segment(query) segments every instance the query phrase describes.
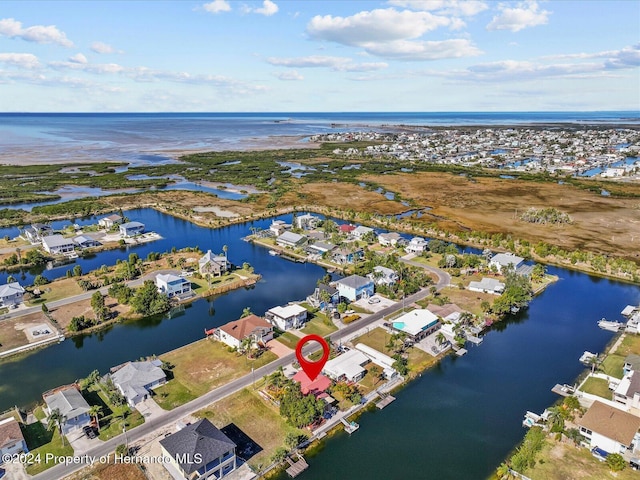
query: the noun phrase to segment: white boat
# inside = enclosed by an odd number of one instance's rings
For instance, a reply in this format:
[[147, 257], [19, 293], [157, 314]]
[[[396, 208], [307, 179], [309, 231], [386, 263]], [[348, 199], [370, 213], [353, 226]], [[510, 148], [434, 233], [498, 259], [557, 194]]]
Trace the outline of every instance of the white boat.
[[609, 321], [604, 318], [602, 318], [602, 319], [598, 321], [598, 326], [603, 329], [614, 332], [618, 332], [624, 325], [625, 324], [621, 322]]
[[269, 255], [274, 256], [279, 256], [280, 254], [281, 253], [275, 250], [270, 250], [268, 251]]

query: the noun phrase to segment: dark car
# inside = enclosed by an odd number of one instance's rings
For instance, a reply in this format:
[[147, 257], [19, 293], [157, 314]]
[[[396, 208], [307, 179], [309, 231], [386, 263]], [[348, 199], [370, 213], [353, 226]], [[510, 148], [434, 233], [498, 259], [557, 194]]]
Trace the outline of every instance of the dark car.
[[97, 434], [95, 428], [90, 426], [85, 426], [84, 428], [83, 426], [83, 431], [85, 434], [89, 439], [93, 439], [97, 437]]

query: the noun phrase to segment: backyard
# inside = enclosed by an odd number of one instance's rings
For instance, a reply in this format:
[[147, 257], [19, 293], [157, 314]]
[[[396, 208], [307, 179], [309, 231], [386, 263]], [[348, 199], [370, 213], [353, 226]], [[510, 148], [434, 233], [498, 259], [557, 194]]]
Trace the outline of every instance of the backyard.
[[[38, 421], [29, 425], [21, 424], [22, 432], [26, 441], [32, 458], [37, 458], [38, 454], [42, 460], [48, 454], [59, 456], [73, 455], [73, 450], [68, 441], [61, 436], [57, 426], [49, 431], [46, 425], [41, 422], [45, 417], [42, 407], [38, 407], [34, 413]], [[28, 474], [35, 475], [53, 466], [53, 464], [42, 461], [27, 465], [26, 469]]]
[[610, 400], [612, 396], [612, 393], [609, 389], [609, 383], [607, 380], [599, 378], [589, 377], [579, 389], [585, 392], [596, 395], [606, 399]]

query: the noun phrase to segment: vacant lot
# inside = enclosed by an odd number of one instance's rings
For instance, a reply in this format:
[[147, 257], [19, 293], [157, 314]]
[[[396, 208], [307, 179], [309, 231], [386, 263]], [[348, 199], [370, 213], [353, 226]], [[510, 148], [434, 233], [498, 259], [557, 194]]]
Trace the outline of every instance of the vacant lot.
[[[95, 318], [90, 299], [80, 301], [68, 304], [50, 310], [50, 312], [62, 328], [66, 330], [73, 317], [84, 316], [87, 318]], [[114, 314], [125, 316], [131, 313], [131, 307], [128, 305], [124, 305], [118, 304], [116, 300], [106, 295], [105, 300], [105, 305], [111, 309]]]
[[99, 463], [91, 467], [86, 468], [65, 478], [68, 480], [85, 480], [89, 479], [96, 480], [110, 480], [114, 479], [123, 480], [146, 480], [147, 478], [139, 465], [119, 463]]
[[[596, 252], [626, 254], [631, 258], [639, 259], [638, 248], [631, 247], [640, 245], [640, 199], [606, 197], [565, 184], [494, 178], [469, 178], [446, 173], [421, 173], [375, 176], [362, 176], [362, 180], [374, 182], [392, 191], [401, 193], [403, 198], [412, 199], [422, 206], [433, 208], [420, 219], [411, 220], [427, 224], [436, 222], [442, 228], [453, 230], [470, 229], [479, 231], [508, 233], [517, 238], [524, 238], [535, 242], [542, 240], [568, 249], [579, 248]], [[562, 226], [529, 224], [518, 219], [517, 215], [530, 207], [554, 207], [569, 214], [574, 220], [574, 224]], [[344, 208], [369, 210], [366, 204], [351, 205], [351, 201], [344, 204]], [[337, 195], [335, 201], [343, 199]]]

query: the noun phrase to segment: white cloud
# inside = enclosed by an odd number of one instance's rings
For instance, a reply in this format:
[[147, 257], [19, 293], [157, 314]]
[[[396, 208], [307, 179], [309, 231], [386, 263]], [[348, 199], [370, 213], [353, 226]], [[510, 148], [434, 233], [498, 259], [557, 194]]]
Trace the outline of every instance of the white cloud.
[[281, 80], [288, 81], [300, 81], [304, 80], [304, 79], [303, 75], [299, 74], [297, 71], [293, 70], [294, 71], [288, 71], [275, 74], [276, 77]]
[[510, 8], [504, 4], [499, 4], [498, 8], [500, 14], [493, 17], [492, 21], [487, 26], [487, 30], [509, 30], [513, 32], [517, 32], [525, 28], [530, 27], [547, 24], [549, 16], [551, 12], [544, 10], [539, 10], [538, 5], [536, 1], [520, 2], [515, 8]]
[[69, 58], [69, 62], [81, 64], [85, 64], [88, 63], [86, 56], [81, 53], [78, 53]]
[[5, 64], [22, 68], [32, 69], [36, 68], [40, 66], [38, 59], [35, 55], [27, 53], [0, 53], [0, 62]]
[[426, 61], [450, 58], [460, 58], [481, 55], [483, 52], [466, 39], [450, 39], [452, 40], [434, 41], [412, 41], [400, 40], [384, 43], [374, 43], [367, 45], [363, 45], [369, 53], [388, 58], [411, 61], [417, 61], [421, 60]]
[[246, 4], [242, 6], [242, 13], [253, 13], [260, 14], [266, 16], [271, 16], [279, 11], [279, 7], [273, 1], [269, 0], [264, 0], [262, 6], [258, 8], [253, 8], [247, 5]]
[[441, 14], [446, 15], [451, 15], [474, 16], [489, 8], [485, 2], [476, 0], [389, 0], [389, 4], [395, 6], [408, 8], [413, 10], [432, 11], [437, 11]]
[[355, 63], [351, 58], [345, 57], [322, 56], [309, 56], [305, 57], [283, 58], [270, 57], [266, 61], [272, 65], [294, 68], [329, 68], [335, 71], [359, 72], [385, 69], [389, 65], [383, 62]]
[[73, 43], [67, 38], [65, 33], [57, 29], [57, 27], [52, 25], [48, 26], [39, 25], [23, 28], [22, 23], [12, 18], [0, 19], [0, 36], [5, 36], [11, 38], [20, 38], [26, 41], [42, 44], [57, 44], [66, 47], [72, 47]]
[[543, 57], [544, 59], [549, 60], [587, 59], [605, 59], [604, 67], [610, 69], [628, 68], [640, 66], [640, 43], [635, 45], [625, 47], [619, 50], [614, 50], [591, 53], [563, 54]]
[[116, 50], [113, 46], [103, 42], [97, 41], [92, 43], [91, 48], [92, 51], [99, 54], [103, 54], [124, 53], [120, 50]]
[[212, 2], [204, 4], [202, 7], [208, 12], [214, 14], [231, 11], [231, 7], [227, 0], [213, 0]]

